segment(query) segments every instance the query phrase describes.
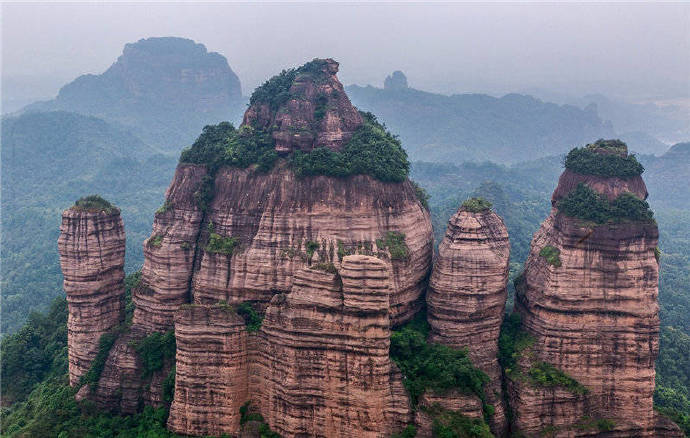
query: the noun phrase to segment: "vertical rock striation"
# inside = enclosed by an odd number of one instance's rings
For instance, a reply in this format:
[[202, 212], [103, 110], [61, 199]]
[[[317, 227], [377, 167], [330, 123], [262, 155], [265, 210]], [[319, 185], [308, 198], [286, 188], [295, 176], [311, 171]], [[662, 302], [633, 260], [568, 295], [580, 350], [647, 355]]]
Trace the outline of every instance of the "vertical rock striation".
[[[391, 286], [390, 297], [391, 313], [395, 323], [409, 319], [420, 309], [425, 280], [430, 268], [433, 248], [431, 223], [428, 211], [421, 206], [411, 182], [385, 183], [364, 175], [341, 178], [321, 176], [298, 178], [284, 165], [278, 165], [269, 174], [253, 169], [220, 169], [215, 181], [215, 196], [208, 213], [208, 221], [219, 236], [236, 238], [239, 246], [230, 254], [200, 249], [200, 263], [193, 282], [194, 302], [201, 304], [212, 304], [222, 300], [234, 305], [248, 300], [268, 303], [275, 293], [290, 291], [294, 272], [311, 264], [332, 263], [339, 267], [343, 256], [353, 253], [379, 254], [389, 269]], [[403, 233], [408, 256], [393, 259], [386, 249], [376, 245], [390, 232]], [[201, 241], [208, 241], [208, 227], [203, 226]]]
[[395, 398], [401, 394], [401, 383], [391, 379], [398, 371], [392, 367], [388, 354], [390, 338], [388, 297], [390, 288], [389, 273], [385, 263], [372, 256], [354, 255], [345, 257], [338, 274], [315, 269], [305, 269], [297, 272], [291, 293], [277, 295], [271, 300], [261, 331], [262, 337], [251, 384], [258, 399], [254, 400], [272, 428], [285, 437], [305, 436], [338, 437], [385, 437], [408, 420], [409, 408]]
[[[508, 386], [516, 427], [529, 437], [547, 432], [560, 436], [594, 436], [606, 431], [606, 436], [627, 437], [678, 436], [653, 412], [654, 362], [658, 352], [658, 263], [654, 256], [659, 234], [654, 220], [616, 220], [605, 223], [596, 223], [565, 215], [560, 209], [559, 201], [577, 187], [570, 182], [574, 177], [608, 200], [615, 200], [623, 190], [645, 196], [646, 190], [640, 177], [630, 178], [579, 175], [567, 170], [561, 178], [553, 196], [554, 208], [533, 239], [524, 274], [517, 283], [516, 310], [522, 317], [522, 327], [531, 338], [530, 345], [522, 353], [517, 365], [521, 371], [509, 374]], [[554, 382], [533, 367], [547, 368], [552, 365], [561, 378]], [[564, 379], [562, 372], [578, 381], [579, 385]], [[592, 205], [580, 205], [585, 210]]]
[[431, 327], [430, 341], [456, 348], [467, 348], [473, 364], [487, 374], [491, 380], [485, 389], [487, 400], [495, 409], [492, 426], [493, 431], [500, 435], [507, 427], [501, 387], [501, 372], [497, 357], [499, 332], [503, 319], [507, 294], [506, 288], [510, 251], [507, 229], [499, 216], [488, 208], [475, 213], [462, 206], [449, 222], [445, 237], [439, 246], [439, 254], [435, 261], [427, 294], [428, 318]]
[[78, 385], [80, 379], [88, 370], [98, 351], [99, 340], [102, 335], [120, 324], [124, 316], [124, 274], [125, 234], [120, 212], [105, 201], [103, 208], [94, 206], [88, 207], [79, 206], [80, 200], [75, 206], [63, 212], [58, 247], [69, 311], [68, 320], [69, 381], [72, 386]]
[[247, 366], [247, 332], [243, 319], [237, 315], [233, 309], [225, 305], [209, 306], [187, 305], [177, 313], [175, 319], [175, 334], [177, 345], [175, 388], [174, 400], [171, 406], [168, 427], [171, 431], [184, 435], [218, 436], [237, 432], [240, 427], [240, 407], [247, 399], [248, 383]]
[[134, 326], [140, 328], [148, 334], [156, 331], [163, 332], [172, 329], [174, 315], [181, 305], [191, 301], [189, 292], [197, 246], [203, 215], [199, 200], [205, 184], [206, 168], [202, 166], [190, 165], [180, 165], [177, 169], [172, 183], [166, 193], [166, 200], [155, 216], [152, 235], [144, 242], [144, 261], [141, 284], [133, 290], [133, 300], [136, 306], [133, 321]]

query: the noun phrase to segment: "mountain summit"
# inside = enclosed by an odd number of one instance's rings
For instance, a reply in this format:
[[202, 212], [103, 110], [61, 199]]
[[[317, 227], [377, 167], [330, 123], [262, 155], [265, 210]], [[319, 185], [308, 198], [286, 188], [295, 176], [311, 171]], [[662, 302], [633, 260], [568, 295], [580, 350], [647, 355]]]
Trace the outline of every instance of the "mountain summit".
[[[65, 110], [98, 117], [134, 128], [141, 138], [150, 144], [172, 152], [178, 152], [181, 145], [190, 142], [202, 127], [206, 124], [235, 117], [241, 109], [242, 99], [240, 81], [228, 64], [226, 58], [216, 52], [208, 52], [205, 46], [188, 39], [172, 37], [144, 39], [125, 45], [122, 55], [102, 75], [86, 74], [63, 86], [55, 100], [30, 105], [26, 110]], [[167, 132], [163, 137], [159, 132]]]
[[336, 75], [339, 65], [335, 60], [330, 59], [315, 59], [298, 68], [283, 71], [270, 79], [256, 89], [250, 99], [250, 106], [244, 117], [243, 124], [262, 129], [271, 129], [277, 152], [290, 152], [296, 150], [309, 151], [318, 147], [327, 147], [334, 150], [340, 150], [345, 143], [352, 138], [353, 132], [363, 124], [363, 118], [351, 103]]

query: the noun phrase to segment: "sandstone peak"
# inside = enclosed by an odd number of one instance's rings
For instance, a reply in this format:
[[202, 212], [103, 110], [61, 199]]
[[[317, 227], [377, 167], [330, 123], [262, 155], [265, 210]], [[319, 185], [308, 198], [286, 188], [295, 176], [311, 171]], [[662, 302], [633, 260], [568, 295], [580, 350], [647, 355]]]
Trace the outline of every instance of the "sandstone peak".
[[561, 176], [552, 197], [552, 203], [555, 207], [558, 202], [576, 189], [582, 183], [609, 201], [613, 201], [623, 194], [629, 193], [643, 200], [647, 198], [648, 193], [641, 175], [645, 168], [639, 163], [634, 155], [628, 153], [627, 145], [619, 140], [600, 140], [581, 148], [574, 148], [567, 154], [564, 165], [566, 169]]
[[338, 151], [352, 136], [355, 130], [363, 124], [363, 120], [357, 109], [352, 105], [336, 75], [340, 66], [334, 59], [327, 59], [315, 59], [297, 68], [285, 70], [267, 81], [255, 90], [250, 99], [250, 106], [244, 116], [242, 125], [248, 125], [261, 130], [270, 131], [275, 143], [275, 151], [287, 153], [298, 150], [309, 151], [318, 147], [326, 147]]

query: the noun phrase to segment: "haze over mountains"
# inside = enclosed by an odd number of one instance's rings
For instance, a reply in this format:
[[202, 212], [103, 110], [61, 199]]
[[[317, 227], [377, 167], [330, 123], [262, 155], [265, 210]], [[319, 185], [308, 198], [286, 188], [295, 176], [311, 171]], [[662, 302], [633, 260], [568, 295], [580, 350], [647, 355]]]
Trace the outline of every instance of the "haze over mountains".
[[[4, 117], [2, 129], [3, 249], [3, 330], [18, 327], [30, 309], [44, 308], [51, 297], [61, 292], [55, 247], [57, 215], [45, 213], [61, 211], [80, 195], [97, 191], [122, 206], [128, 236], [127, 267], [133, 268], [142, 262], [141, 241], [151, 226], [151, 212], [162, 202], [163, 193], [180, 150], [191, 143], [205, 125], [228, 119], [237, 124], [248, 99], [242, 97], [239, 79], [222, 55], [207, 51], [203, 45], [183, 38], [150, 38], [126, 45], [120, 58], [102, 75], [83, 75], [63, 87], [55, 100], [33, 103], [17, 114]], [[385, 88], [350, 86], [346, 89], [356, 107], [376, 113], [401, 140], [412, 160], [449, 163], [488, 161], [507, 164], [563, 154], [571, 148], [601, 137], [616, 136], [615, 126], [599, 117], [595, 109], [549, 103], [530, 96], [511, 94], [498, 98], [482, 94], [440, 95], [410, 88], [404, 73], [398, 71], [387, 78]], [[680, 160], [649, 157], [654, 173], [667, 176], [662, 185], [674, 180], [675, 171], [665, 170], [684, 166], [685, 155]], [[661, 153], [665, 145], [657, 141], [653, 150], [630, 141], [630, 150]], [[663, 192], [665, 196], [686, 196], [683, 187]], [[554, 175], [558, 174], [560, 158], [554, 158]], [[656, 187], [654, 175], [648, 176], [650, 187]], [[546, 188], [551, 186], [552, 174], [548, 171]], [[37, 254], [43, 259], [35, 264]], [[476, 186], [482, 181], [471, 181]]]

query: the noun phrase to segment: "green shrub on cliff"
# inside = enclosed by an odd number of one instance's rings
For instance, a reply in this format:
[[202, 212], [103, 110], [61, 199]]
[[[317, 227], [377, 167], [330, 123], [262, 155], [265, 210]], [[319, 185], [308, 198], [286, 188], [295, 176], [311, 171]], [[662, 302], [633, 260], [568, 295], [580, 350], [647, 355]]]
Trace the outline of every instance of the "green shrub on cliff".
[[[593, 144], [582, 148], [574, 148], [567, 154], [564, 164], [566, 168], [576, 173], [584, 175], [596, 175], [606, 177], [615, 177], [626, 179], [641, 175], [644, 171], [644, 167], [639, 163], [634, 155], [627, 155], [627, 148], [624, 143], [617, 141], [611, 141], [599, 140]], [[597, 150], [604, 151], [604, 153], [597, 152]]]
[[640, 222], [648, 222], [653, 221], [653, 213], [649, 208], [649, 204], [630, 193], [625, 193], [621, 195], [612, 202], [589, 187], [585, 184], [581, 183], [557, 203], [557, 207], [563, 214], [597, 224], [625, 222], [631, 221]]
[[174, 360], [176, 351], [176, 344], [174, 332], [175, 331], [171, 330], [165, 333], [155, 332], [134, 344], [135, 349], [141, 359], [143, 365], [142, 376], [146, 379], [155, 372], [163, 368], [165, 361]]
[[360, 174], [365, 174], [386, 182], [402, 182], [407, 178], [409, 171], [409, 162], [398, 138], [393, 135], [370, 113], [361, 113], [365, 123], [356, 130], [351, 139], [339, 152], [324, 147], [315, 149], [309, 152], [296, 151], [292, 157], [291, 163], [296, 175], [300, 177], [316, 175], [323, 175], [337, 177], [343, 177]]
[[389, 252], [392, 260], [405, 260], [409, 255], [409, 249], [405, 241], [405, 234], [395, 231], [388, 231], [384, 237], [376, 240], [376, 244], [379, 250], [383, 250], [387, 249]]
[[237, 308], [237, 312], [244, 320], [248, 331], [253, 332], [258, 331], [261, 327], [263, 319], [263, 316], [256, 311], [252, 306], [250, 302], [242, 302]]
[[544, 257], [549, 264], [556, 267], [561, 267], [560, 252], [558, 248], [551, 246], [546, 246], [541, 249], [539, 256]]
[[390, 353], [391, 358], [398, 366], [405, 377], [403, 382], [409, 394], [413, 406], [417, 405], [420, 396], [428, 389], [441, 392], [453, 389], [457, 389], [465, 393], [477, 395], [481, 400], [485, 400], [483, 385], [489, 381], [488, 376], [472, 364], [465, 349], [459, 350], [438, 344], [427, 343], [429, 329], [425, 313], [420, 313], [412, 321], [392, 332], [391, 336]]
[[239, 244], [239, 239], [232, 237], [225, 237], [211, 231], [208, 242], [205, 248], [204, 248], [206, 252], [213, 253], [219, 253], [229, 255], [231, 256]]
[[[349, 142], [344, 145], [341, 151], [336, 151], [323, 147], [316, 148], [308, 152], [296, 151], [289, 157], [289, 162], [293, 170], [298, 177], [322, 175], [337, 177], [346, 177], [351, 175], [364, 174], [385, 182], [402, 182], [407, 178], [409, 171], [409, 161], [399, 139], [386, 130], [371, 113], [361, 113], [364, 120], [364, 124], [356, 130]], [[275, 142], [270, 131], [259, 129], [246, 125], [237, 130], [228, 121], [214, 126], [206, 126], [192, 147], [184, 150], [180, 158], [180, 163], [200, 164], [207, 165], [210, 180], [222, 165], [243, 168], [256, 164], [261, 171], [270, 171], [278, 159], [278, 155], [274, 148]], [[200, 197], [204, 197], [201, 191], [212, 186], [212, 182], [206, 182], [200, 190]]]
[[491, 202], [481, 197], [473, 197], [464, 201], [461, 206], [464, 209], [470, 212], [477, 213], [488, 210], [492, 208]]
[[435, 404], [430, 407], [424, 409], [427, 414], [431, 416], [432, 420], [432, 429], [433, 437], [438, 438], [493, 438], [494, 436], [491, 432], [489, 426], [483, 419], [475, 418], [470, 418], [457, 411], [445, 409], [438, 404]]
[[75, 210], [94, 212], [103, 211], [107, 213], [111, 213], [117, 209], [109, 202], [103, 198], [99, 195], [90, 195], [81, 198], [76, 201], [73, 207]]

